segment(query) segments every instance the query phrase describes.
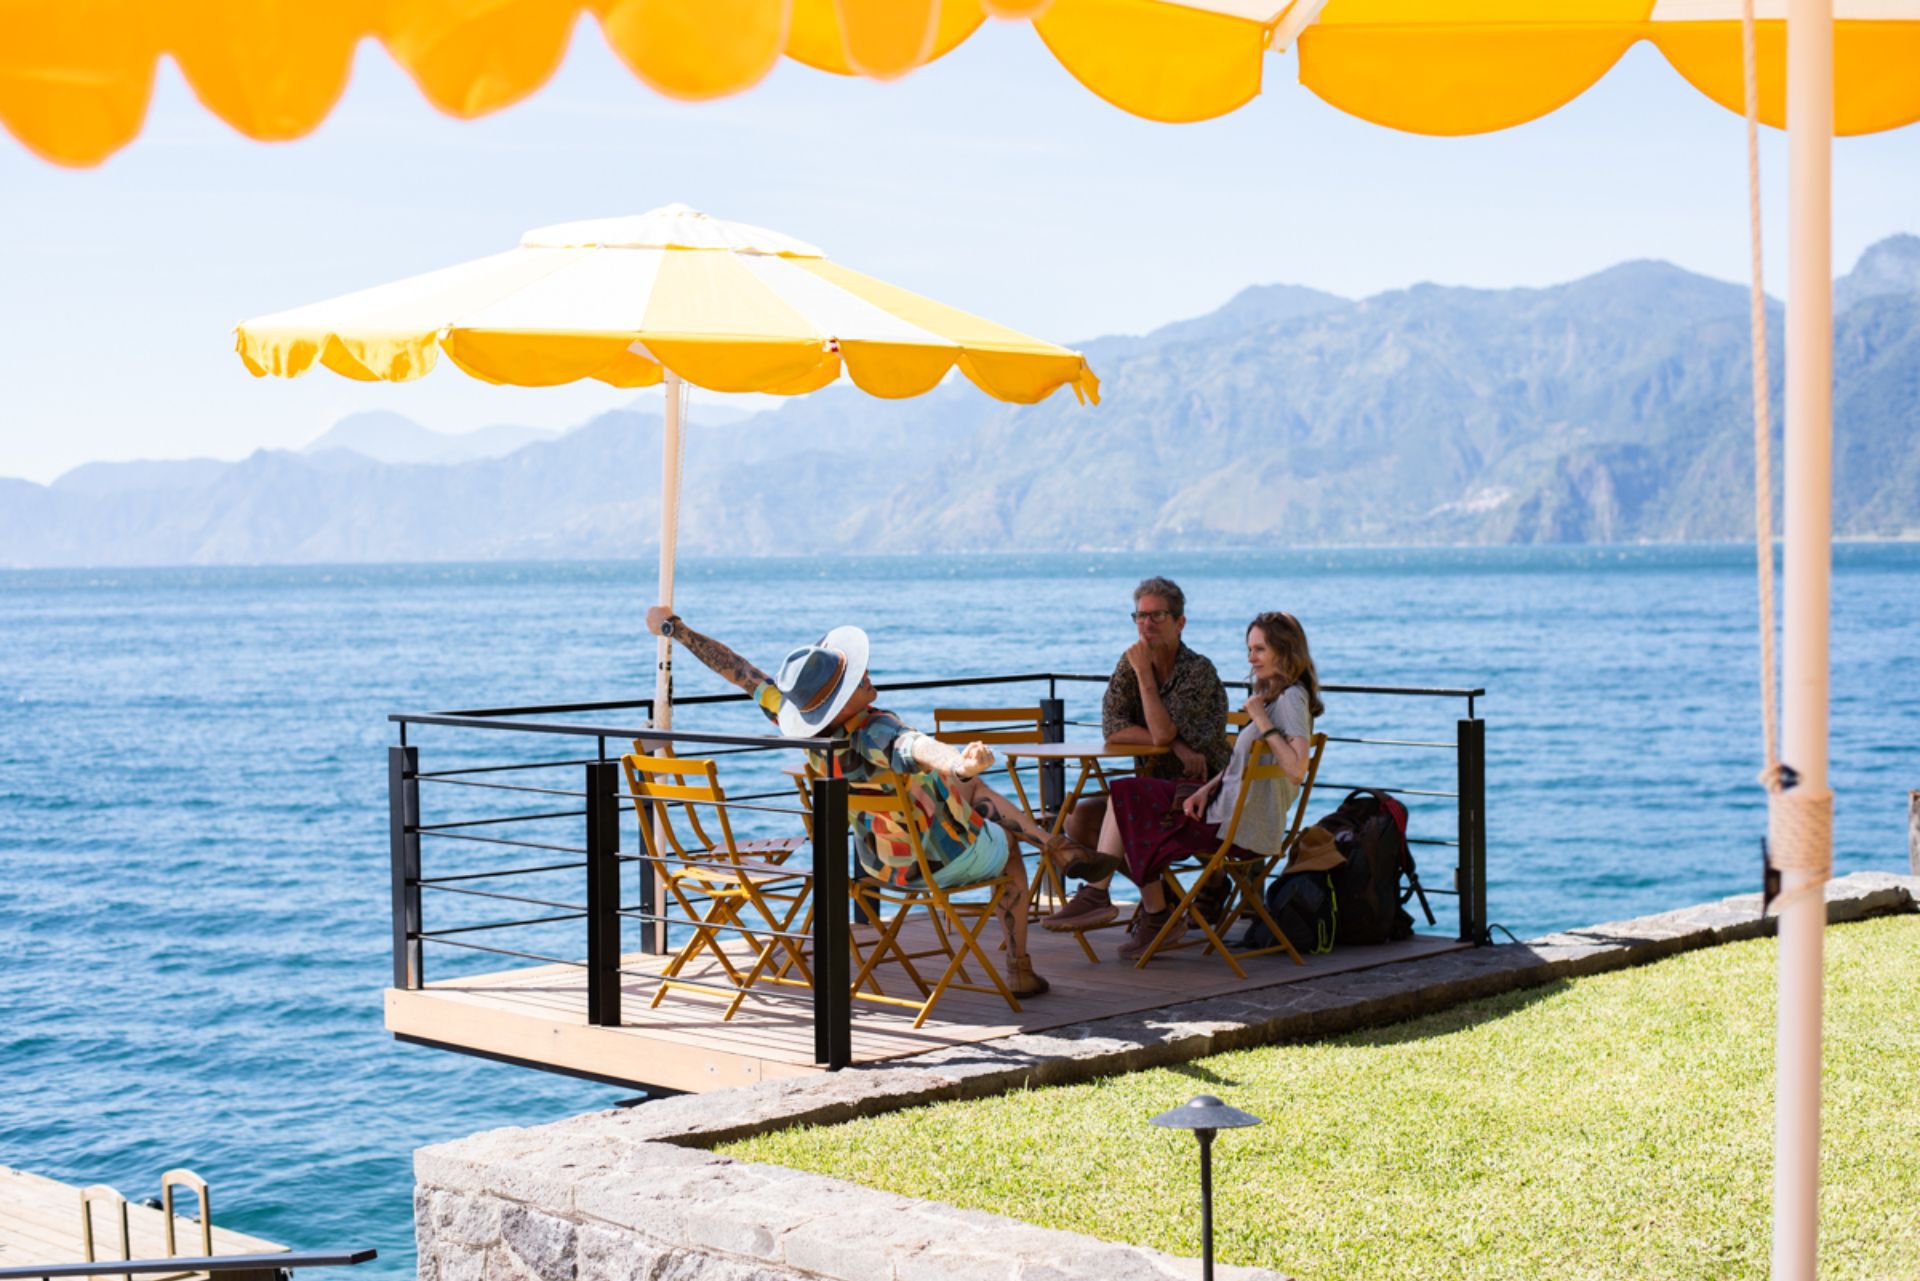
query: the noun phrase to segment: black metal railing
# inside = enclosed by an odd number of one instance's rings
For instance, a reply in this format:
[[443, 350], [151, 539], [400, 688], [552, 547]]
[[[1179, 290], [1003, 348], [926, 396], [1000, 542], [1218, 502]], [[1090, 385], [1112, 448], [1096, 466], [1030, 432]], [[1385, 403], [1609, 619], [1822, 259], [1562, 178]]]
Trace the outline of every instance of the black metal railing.
[[[796, 1000], [811, 1005], [816, 1061], [833, 1069], [851, 1063], [851, 856], [845, 780], [811, 779], [803, 799], [786, 775], [804, 776], [799, 753], [830, 748], [830, 741], [767, 734], [654, 729], [651, 699], [391, 715], [401, 739], [388, 753], [395, 988], [422, 988], [427, 947], [583, 969], [590, 1025], [621, 1026], [622, 971], [626, 922], [640, 926], [639, 952], [664, 955], [691, 922], [671, 912], [662, 885], [670, 854], [623, 853], [621, 756], [630, 743], [729, 758], [729, 781], [748, 784], [720, 804], [750, 838], [755, 827], [806, 825], [812, 847], [814, 921], [805, 935], [783, 934], [769, 922], [717, 927], [763, 938], [787, 938], [810, 948], [815, 979], [806, 991], [755, 988], [756, 999]], [[1474, 712], [1483, 689], [1324, 686], [1325, 694], [1389, 700], [1404, 708], [1436, 699], [1466, 701], [1449, 739], [1415, 727], [1395, 733], [1406, 717], [1380, 716], [1378, 733], [1331, 735], [1333, 770], [1323, 764], [1315, 794], [1362, 786], [1414, 799], [1411, 844], [1456, 851], [1452, 888], [1429, 886], [1427, 892], [1457, 897], [1459, 940], [1486, 943], [1485, 724]], [[1038, 688], [1043, 740], [1064, 741], [1070, 728], [1100, 726], [1069, 719], [1061, 688], [1106, 684], [1107, 675], [1025, 673], [879, 684], [888, 704], [912, 724], [922, 718], [915, 695], [1019, 685]], [[428, 845], [511, 851], [512, 861], [501, 866], [423, 865]], [[708, 709], [716, 720], [737, 712], [763, 722], [745, 694], [721, 694], [676, 699], [675, 710]], [[1065, 795], [1063, 763], [1029, 765], [1043, 809], [1057, 809]], [[435, 769], [422, 770], [419, 740], [426, 730], [459, 732], [436, 747]], [[1427, 800], [1451, 801], [1455, 819], [1450, 836], [1435, 835]], [[532, 759], [502, 759], [507, 743], [544, 749]], [[1385, 754], [1381, 767], [1348, 758], [1348, 748]], [[1443, 751], [1452, 753], [1452, 778], [1431, 778]], [[423, 906], [429, 897], [447, 904], [429, 929]], [[546, 752], [577, 740], [592, 741], [594, 752]], [[509, 909], [528, 913], [509, 919], [474, 919], [479, 912]], [[1424, 769], [1391, 759], [1403, 753], [1425, 753]], [[636, 870], [630, 902], [622, 895], [628, 866]], [[1341, 706], [1337, 729], [1361, 720]], [[637, 712], [638, 726], [608, 723]], [[541, 938], [571, 939], [541, 951]], [[1402, 768], [1420, 777], [1386, 778]]]

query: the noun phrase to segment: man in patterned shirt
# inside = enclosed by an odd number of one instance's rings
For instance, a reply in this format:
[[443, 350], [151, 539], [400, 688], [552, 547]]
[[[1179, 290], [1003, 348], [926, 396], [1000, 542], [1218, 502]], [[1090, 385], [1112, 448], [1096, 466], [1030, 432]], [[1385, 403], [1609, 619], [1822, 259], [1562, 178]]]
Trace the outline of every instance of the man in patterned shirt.
[[[977, 776], [995, 762], [992, 750], [977, 740], [957, 749], [904, 724], [896, 714], [872, 706], [877, 693], [867, 672], [868, 638], [859, 627], [836, 627], [817, 643], [791, 651], [772, 678], [716, 640], [694, 631], [667, 607], [655, 605], [645, 616], [649, 630], [677, 641], [723, 679], [748, 692], [785, 736], [840, 739], [831, 753], [807, 752], [814, 772], [858, 782], [889, 772], [907, 775], [909, 799], [922, 816], [922, 843], [934, 881], [944, 887], [969, 884], [1005, 874], [1011, 878], [1002, 925], [1008, 939], [1008, 987], [1019, 997], [1043, 995], [1050, 985], [1034, 971], [1027, 948], [1028, 882], [1024, 860], [1010, 849], [1010, 834], [1044, 846], [1048, 836], [1011, 801], [986, 786]], [[918, 880], [918, 867], [908, 836], [889, 816], [862, 813], [855, 818], [856, 852], [864, 875], [902, 886]]]
[[[1203, 781], [1225, 768], [1232, 749], [1226, 734], [1227, 697], [1213, 662], [1186, 646], [1181, 637], [1185, 625], [1184, 592], [1168, 578], [1150, 577], [1135, 587], [1132, 618], [1139, 635], [1117, 664], [1102, 701], [1103, 733], [1108, 741], [1149, 744], [1170, 748], [1169, 754], [1140, 758], [1140, 771], [1148, 776]], [[1048, 930], [1061, 932], [1094, 928], [1112, 922], [1118, 914], [1108, 889], [1115, 862], [1093, 853], [1106, 807], [1104, 796], [1081, 800], [1069, 816], [1066, 832], [1078, 846], [1089, 847], [1069, 871], [1090, 876], [1064, 907], [1041, 922]]]

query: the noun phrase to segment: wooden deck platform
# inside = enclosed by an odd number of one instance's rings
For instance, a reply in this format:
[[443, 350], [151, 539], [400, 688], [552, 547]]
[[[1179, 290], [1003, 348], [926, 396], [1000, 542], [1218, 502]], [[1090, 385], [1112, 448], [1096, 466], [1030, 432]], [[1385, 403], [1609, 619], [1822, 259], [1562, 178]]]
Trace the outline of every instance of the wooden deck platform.
[[[13, 1168], [0, 1166], [0, 1268], [84, 1262], [80, 1187]], [[163, 1213], [139, 1203], [157, 1191], [160, 1172], [156, 1170], [154, 1187], [135, 1190], [126, 1207], [132, 1259], [166, 1259]], [[97, 1281], [120, 1281], [121, 1274], [112, 1271], [111, 1260], [121, 1257], [117, 1208], [96, 1201], [92, 1207], [96, 1258], [103, 1262]], [[214, 1255], [252, 1255], [284, 1252], [286, 1247], [216, 1226], [211, 1231]], [[175, 1221], [176, 1255], [199, 1256], [203, 1249], [198, 1221], [181, 1216]], [[208, 1273], [184, 1271], [158, 1275], [158, 1281], [204, 1281]], [[175, 1192], [177, 1209], [197, 1211], [197, 1199], [184, 1189]], [[154, 1273], [140, 1281], [154, 1281]]]
[[[649, 1009], [666, 957], [635, 955], [624, 957], [623, 1027], [592, 1027], [586, 1020], [585, 970], [551, 964], [431, 983], [419, 990], [386, 990], [385, 1026], [402, 1039], [615, 1083], [685, 1092], [702, 1092], [815, 1073], [811, 994], [804, 989], [757, 987], [730, 1021], [722, 1021], [725, 998], [676, 990]], [[998, 996], [949, 991], [923, 1029], [914, 1030], [910, 1013], [856, 1000], [853, 1009], [852, 1046], [856, 1064], [903, 1059], [945, 1048], [1039, 1031], [1456, 950], [1466, 945], [1431, 936], [1307, 957], [1303, 967], [1277, 955], [1247, 961], [1248, 978], [1238, 980], [1221, 960], [1194, 947], [1156, 958], [1144, 971], [1114, 957], [1124, 933], [1114, 928], [1090, 934], [1103, 963], [1089, 964], [1072, 939], [1033, 928], [1030, 943], [1037, 970], [1052, 983], [1051, 993], [1024, 1001], [1017, 1014]], [[907, 985], [895, 970], [886, 990], [906, 993]]]

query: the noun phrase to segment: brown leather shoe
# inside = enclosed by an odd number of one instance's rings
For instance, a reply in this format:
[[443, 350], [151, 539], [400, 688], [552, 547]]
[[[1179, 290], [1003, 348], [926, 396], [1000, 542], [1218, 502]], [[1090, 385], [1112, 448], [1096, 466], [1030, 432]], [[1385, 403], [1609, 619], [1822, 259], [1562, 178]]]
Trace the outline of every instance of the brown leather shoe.
[[1113, 921], [1118, 916], [1118, 909], [1113, 905], [1109, 891], [1104, 887], [1090, 883], [1083, 883], [1061, 909], [1041, 919], [1040, 924], [1050, 932], [1068, 932], [1101, 927]]
[[1009, 958], [1007, 975], [1008, 987], [1016, 997], [1028, 997], [1042, 995], [1050, 990], [1049, 982], [1034, 971], [1030, 954]]

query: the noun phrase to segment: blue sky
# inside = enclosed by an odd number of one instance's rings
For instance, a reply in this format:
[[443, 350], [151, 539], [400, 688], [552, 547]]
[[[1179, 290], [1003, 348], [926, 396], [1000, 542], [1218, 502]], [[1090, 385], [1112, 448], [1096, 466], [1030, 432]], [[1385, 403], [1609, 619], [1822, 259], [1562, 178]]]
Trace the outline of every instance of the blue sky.
[[[435, 113], [375, 44], [363, 47], [344, 101], [314, 136], [274, 147], [247, 142], [200, 108], [170, 65], [163, 67], [144, 135], [98, 170], [58, 170], [0, 137], [0, 475], [47, 481], [82, 461], [244, 455], [258, 448], [298, 448], [353, 410], [388, 408], [444, 432], [503, 422], [565, 427], [636, 396], [595, 385], [533, 390], [481, 386], [446, 365], [416, 384], [360, 386], [321, 370], [297, 381], [251, 379], [231, 351], [236, 321], [507, 248], [529, 226], [645, 210], [675, 200], [812, 241], [846, 264], [1057, 342], [1142, 330], [1216, 307], [1248, 284], [1289, 281], [1358, 297], [1423, 281], [1486, 287], [1555, 284], [1631, 258], [1662, 258], [1722, 279], [1746, 278], [1744, 147], [1740, 120], [1695, 94], [1651, 49], [1637, 48], [1595, 89], [1548, 119], [1502, 134], [1458, 140], [1402, 136], [1341, 115], [1295, 84], [1291, 58], [1269, 59], [1267, 94], [1223, 121], [1174, 127], [1132, 119], [1079, 88], [1024, 25], [991, 24], [956, 53], [897, 84], [848, 81], [788, 64], [749, 94], [708, 104], [677, 104], [653, 94], [619, 66], [587, 19], [559, 76], [531, 100], [478, 123]], [[1920, 229], [1920, 128], [1835, 144], [1835, 270], [1883, 235]], [[1770, 135], [1765, 152], [1770, 281], [1784, 280], [1785, 146]]]

